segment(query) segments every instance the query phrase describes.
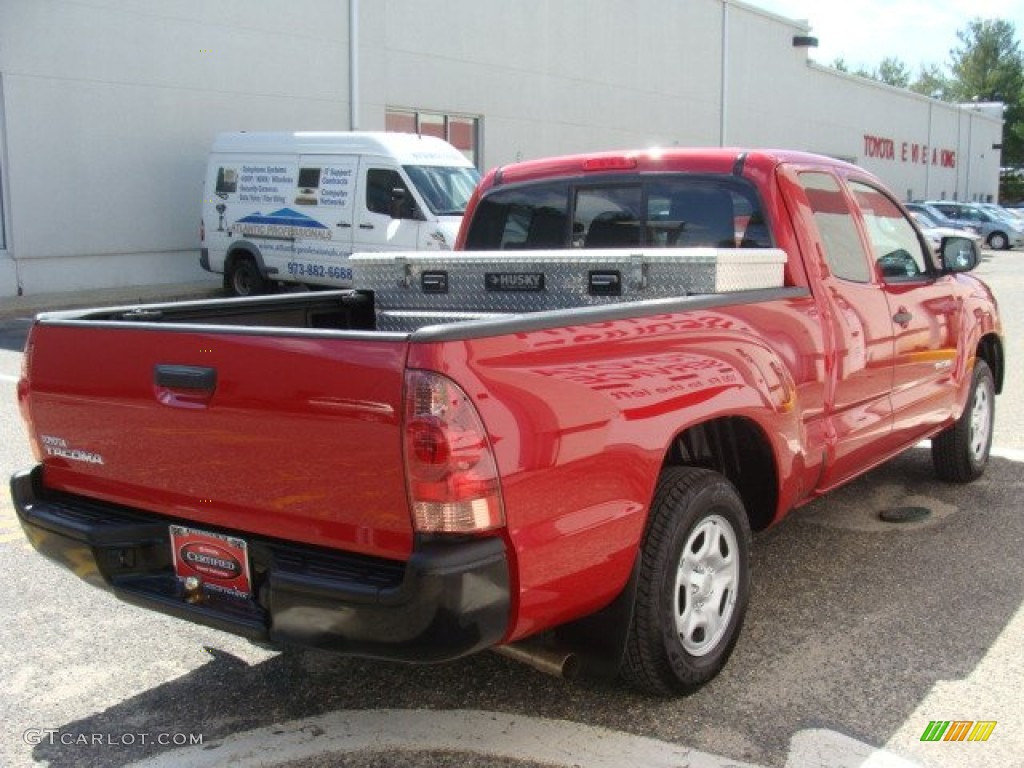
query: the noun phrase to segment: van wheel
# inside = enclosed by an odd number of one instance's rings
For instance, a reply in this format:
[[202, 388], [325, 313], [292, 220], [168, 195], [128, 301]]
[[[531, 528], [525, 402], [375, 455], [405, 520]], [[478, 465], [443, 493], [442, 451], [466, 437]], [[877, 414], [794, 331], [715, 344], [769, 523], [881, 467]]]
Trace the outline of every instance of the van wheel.
[[224, 289], [229, 295], [242, 297], [259, 295], [268, 292], [269, 285], [260, 272], [253, 258], [248, 256], [232, 258], [224, 277]]
[[937, 476], [942, 480], [949, 482], [966, 483], [978, 479], [985, 471], [989, 458], [993, 433], [995, 406], [995, 387], [992, 372], [985, 361], [977, 359], [974, 368], [971, 390], [965, 410], [954, 424], [934, 438], [931, 446], [933, 463]]
[[733, 485], [718, 473], [698, 468], [668, 468], [659, 480], [642, 546], [640, 571], [634, 613], [626, 644], [622, 675], [627, 681], [645, 692], [666, 695], [691, 692], [714, 677], [723, 668], [738, 638], [749, 599], [749, 569], [750, 527], [743, 504]]
[[1009, 247], [1009, 239], [1007, 235], [1001, 232], [993, 232], [988, 239], [988, 243], [989, 247], [995, 250], [1007, 250]]

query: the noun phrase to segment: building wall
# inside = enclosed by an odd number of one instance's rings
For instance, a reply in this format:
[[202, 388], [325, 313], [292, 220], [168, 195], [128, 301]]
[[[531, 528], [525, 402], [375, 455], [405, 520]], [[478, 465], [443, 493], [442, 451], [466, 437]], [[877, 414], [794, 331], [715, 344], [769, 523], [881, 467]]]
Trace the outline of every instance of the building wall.
[[347, 7], [331, 0], [306, 0], [304, 13], [279, 13], [280, 4], [245, 0], [97, 0], [88, 4], [58, 0], [4, 0], [0, 5], [0, 72], [3, 100], [0, 110], [6, 147], [7, 258], [0, 256], [0, 296], [21, 291], [30, 294], [203, 279], [198, 263], [199, 210], [206, 153], [217, 130], [348, 127]]
[[[480, 120], [482, 167], [551, 154], [661, 145], [742, 145], [805, 149], [851, 159], [879, 174], [900, 196], [973, 198], [997, 192], [1001, 120], [985, 112], [968, 112], [808, 63], [807, 50], [793, 47], [792, 36], [806, 33], [806, 27], [731, 0], [518, 0], [514, 4], [495, 0], [350, 0], [357, 3], [358, 76], [357, 129], [383, 129], [388, 107], [477, 116]], [[269, 0], [93, 0], [4, 0], [0, 5], [0, 183], [4, 243], [0, 243], [0, 296], [203, 279], [198, 263], [199, 206], [206, 153], [216, 131], [228, 130], [349, 129], [349, 2], [306, 0], [300, 9]], [[943, 166], [941, 151], [953, 152], [956, 167]]]

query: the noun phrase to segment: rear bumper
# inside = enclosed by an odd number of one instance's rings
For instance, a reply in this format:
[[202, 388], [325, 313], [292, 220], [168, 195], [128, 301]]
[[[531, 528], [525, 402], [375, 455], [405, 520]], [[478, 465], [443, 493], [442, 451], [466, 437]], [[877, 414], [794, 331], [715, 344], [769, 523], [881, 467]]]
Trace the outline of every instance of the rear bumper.
[[499, 643], [507, 632], [510, 602], [507, 558], [503, 541], [496, 538], [449, 542], [418, 542], [409, 560], [401, 562], [366, 557], [295, 543], [246, 536], [243, 532], [226, 532], [247, 540], [253, 584], [253, 598], [211, 593], [191, 602], [173, 571], [169, 525], [190, 523], [77, 496], [49, 491], [43, 486], [41, 466], [11, 477], [12, 498], [22, 526], [35, 549], [95, 586], [106, 589], [127, 602], [263, 642], [321, 648], [352, 655], [415, 662], [433, 662], [453, 659]]

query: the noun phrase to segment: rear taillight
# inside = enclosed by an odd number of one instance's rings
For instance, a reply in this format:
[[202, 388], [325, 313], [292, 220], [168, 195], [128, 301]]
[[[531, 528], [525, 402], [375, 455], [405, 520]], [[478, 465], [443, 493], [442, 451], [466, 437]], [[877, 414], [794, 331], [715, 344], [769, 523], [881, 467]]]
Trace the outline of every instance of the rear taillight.
[[404, 417], [404, 443], [408, 488], [415, 529], [419, 532], [448, 533], [473, 533], [495, 529], [504, 525], [504, 511], [494, 453], [480, 417], [467, 396], [454, 382], [439, 374], [415, 370], [407, 372]]
[[29, 373], [31, 366], [31, 359], [34, 352], [34, 343], [30, 335], [23, 352], [20, 378], [17, 384], [17, 401], [22, 418], [26, 425], [33, 454], [37, 462], [42, 462], [44, 454], [31, 416], [29, 401], [30, 386], [29, 381]]

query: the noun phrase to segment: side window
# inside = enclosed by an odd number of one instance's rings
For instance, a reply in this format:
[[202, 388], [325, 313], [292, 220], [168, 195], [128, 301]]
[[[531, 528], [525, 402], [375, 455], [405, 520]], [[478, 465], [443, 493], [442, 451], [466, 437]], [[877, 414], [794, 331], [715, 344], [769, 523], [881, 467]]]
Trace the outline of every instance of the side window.
[[298, 174], [297, 189], [294, 202], [298, 205], [317, 205], [319, 201], [319, 192], [321, 173], [321, 168], [317, 167], [300, 167]]
[[568, 233], [568, 188], [566, 184], [539, 184], [533, 186], [499, 190], [481, 200], [475, 212], [466, 241], [466, 250], [529, 250], [566, 248]]
[[366, 193], [366, 206], [368, 211], [396, 218], [414, 218], [414, 201], [408, 188], [401, 176], [397, 171], [390, 169], [369, 169], [367, 174]]
[[215, 194], [223, 199], [227, 199], [228, 196], [236, 193], [238, 184], [238, 173], [236, 168], [228, 167], [218, 167], [215, 189]]
[[879, 274], [886, 280], [902, 278], [917, 278], [928, 274], [930, 265], [924, 248], [914, 228], [891, 199], [879, 190], [861, 182], [853, 181], [850, 185], [865, 222]]
[[853, 215], [837, 180], [829, 174], [818, 172], [800, 173], [800, 180], [809, 201], [824, 247], [825, 257], [831, 271], [836, 277], [853, 282], [866, 283], [871, 282], [871, 271]]
[[638, 185], [582, 188], [577, 191], [574, 211], [572, 245], [576, 248], [620, 248], [640, 245], [642, 241], [642, 188]]

